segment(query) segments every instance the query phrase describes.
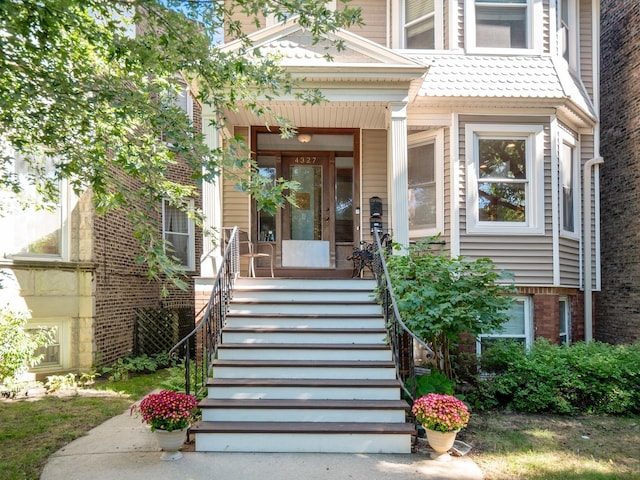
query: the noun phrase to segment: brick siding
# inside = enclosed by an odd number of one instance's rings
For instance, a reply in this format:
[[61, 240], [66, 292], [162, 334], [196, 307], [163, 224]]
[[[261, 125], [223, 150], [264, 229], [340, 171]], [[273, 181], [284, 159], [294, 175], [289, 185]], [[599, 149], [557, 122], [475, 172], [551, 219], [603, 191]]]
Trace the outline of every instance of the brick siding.
[[[95, 300], [94, 349], [96, 362], [103, 365], [109, 365], [119, 358], [131, 354], [134, 348], [134, 330], [136, 318], [135, 309], [146, 308], [167, 308], [172, 309], [185, 308], [194, 311], [194, 277], [187, 278], [188, 289], [184, 291], [172, 286], [167, 297], [162, 297], [160, 283], [150, 282], [146, 276], [146, 266], [137, 264], [134, 259], [140, 252], [140, 247], [133, 237], [133, 227], [123, 211], [116, 211], [94, 218], [94, 260], [96, 264], [95, 279]], [[193, 185], [190, 168], [180, 163], [171, 167], [166, 173], [169, 178], [187, 184]], [[195, 248], [196, 270], [195, 275], [199, 274], [199, 259], [202, 253], [201, 228], [195, 228]], [[194, 124], [199, 130], [201, 126], [200, 107], [194, 101]], [[202, 209], [201, 196], [194, 199], [195, 209]], [[156, 218], [159, 236], [163, 232], [159, 213]], [[128, 182], [127, 187], [136, 188], [130, 178], [120, 178], [121, 182]]]
[[640, 340], [640, 243], [638, 239], [640, 232], [640, 51], [638, 40], [640, 36], [640, 11], [637, 0], [601, 0], [601, 154], [605, 160], [601, 172], [601, 235], [602, 291], [596, 295], [595, 324], [594, 335], [596, 339], [612, 343], [631, 343]]

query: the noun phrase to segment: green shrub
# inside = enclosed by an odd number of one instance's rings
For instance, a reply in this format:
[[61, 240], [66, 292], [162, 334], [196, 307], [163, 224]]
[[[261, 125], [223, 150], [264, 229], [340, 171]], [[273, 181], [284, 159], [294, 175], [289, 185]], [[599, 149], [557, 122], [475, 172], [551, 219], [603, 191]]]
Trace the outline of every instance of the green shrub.
[[470, 260], [459, 257], [453, 257], [448, 253], [436, 253], [431, 251], [431, 243], [437, 236], [420, 242], [408, 248], [407, 255], [392, 255], [387, 260], [391, 280], [402, 319], [410, 330], [433, 348], [435, 355], [435, 365], [453, 381], [454, 377], [451, 355], [458, 345], [462, 334], [477, 335], [498, 329], [508, 320], [508, 310], [514, 300], [512, 296], [516, 291], [509, 273], [498, 270], [489, 258]]
[[37, 348], [49, 346], [53, 343], [55, 330], [46, 328], [40, 328], [31, 333], [24, 329], [29, 317], [26, 312], [13, 310], [7, 305], [0, 305], [0, 384], [7, 379], [14, 379], [27, 371], [29, 367], [35, 366], [42, 360], [42, 355], [36, 355]]
[[640, 412], [640, 344], [614, 346], [599, 342], [579, 343], [569, 347], [549, 344], [548, 340], [538, 339], [527, 353], [521, 345], [507, 342], [498, 342], [481, 358], [481, 368], [489, 377], [470, 395], [471, 403], [477, 408], [505, 407], [524, 412], [537, 413], [543, 412], [574, 415], [579, 414], [631, 414]]
[[[422, 375], [415, 375], [415, 399], [431, 393], [454, 395], [455, 382], [449, 379], [442, 373], [438, 371], [432, 371], [431, 373]], [[407, 381], [407, 388], [412, 392], [413, 382], [410, 377]]]

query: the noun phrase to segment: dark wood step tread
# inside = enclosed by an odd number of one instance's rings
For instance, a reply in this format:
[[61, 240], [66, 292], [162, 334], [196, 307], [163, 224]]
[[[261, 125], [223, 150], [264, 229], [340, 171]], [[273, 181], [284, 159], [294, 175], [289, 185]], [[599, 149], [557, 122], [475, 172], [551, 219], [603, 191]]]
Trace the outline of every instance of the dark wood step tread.
[[386, 344], [348, 344], [334, 343], [330, 344], [320, 343], [224, 343], [219, 346], [217, 350], [230, 349], [240, 349], [263, 350], [267, 349], [288, 350], [388, 350], [391, 348]]
[[360, 361], [338, 360], [288, 360], [284, 359], [280, 360], [222, 360], [218, 359], [213, 361], [214, 370], [217, 367], [249, 367], [254, 368], [279, 367], [277, 366], [290, 367], [339, 368], [350, 368], [354, 367], [361, 368], [395, 368], [395, 364], [391, 361]]
[[209, 378], [207, 382], [207, 387], [285, 387], [308, 388], [400, 388], [400, 382], [396, 379], [288, 379], [232, 378]]
[[210, 408], [253, 409], [331, 409], [341, 410], [343, 409], [360, 410], [405, 410], [411, 407], [406, 401], [400, 400], [356, 400], [292, 399], [218, 399], [206, 398], [199, 402], [199, 407], [205, 409]]
[[384, 423], [330, 422], [224, 422], [217, 421], [213, 422], [201, 421], [194, 424], [190, 430], [194, 433], [269, 433], [273, 434], [278, 433], [293, 434], [297, 433], [314, 434], [405, 434], [410, 435], [415, 434], [415, 425], [407, 423]]

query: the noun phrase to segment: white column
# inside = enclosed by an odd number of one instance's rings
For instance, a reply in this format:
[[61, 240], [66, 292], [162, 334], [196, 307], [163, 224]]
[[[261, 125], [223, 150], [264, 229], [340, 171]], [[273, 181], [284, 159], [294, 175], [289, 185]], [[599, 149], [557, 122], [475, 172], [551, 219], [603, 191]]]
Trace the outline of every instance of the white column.
[[[218, 239], [206, 233], [212, 230], [216, 231], [216, 237], [219, 237], [222, 225], [220, 185], [221, 178], [217, 178], [214, 182], [202, 182], [202, 206], [205, 217], [203, 240], [203, 256], [211, 252], [214, 242]], [[211, 126], [211, 118], [203, 115], [202, 122], [202, 130], [207, 146], [211, 149], [217, 148], [219, 144], [219, 137], [217, 129]], [[201, 277], [215, 277], [216, 273], [215, 269], [219, 267], [220, 256], [218, 248], [215, 251], [201, 261]]]
[[390, 174], [389, 185], [389, 222], [392, 229], [394, 241], [406, 247], [409, 243], [408, 202], [408, 171], [407, 148], [407, 106], [405, 102], [390, 104], [389, 155], [389, 170]]

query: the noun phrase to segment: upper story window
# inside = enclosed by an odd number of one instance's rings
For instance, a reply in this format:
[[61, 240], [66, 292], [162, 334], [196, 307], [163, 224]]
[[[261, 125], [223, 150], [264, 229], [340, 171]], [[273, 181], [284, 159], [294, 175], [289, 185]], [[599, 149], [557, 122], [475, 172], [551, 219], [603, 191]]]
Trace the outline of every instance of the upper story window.
[[[170, 249], [167, 255], [177, 258], [183, 268], [188, 271], [193, 271], [195, 268], [195, 232], [194, 221], [186, 213], [164, 200], [162, 212], [163, 218], [163, 238]], [[190, 201], [190, 207], [193, 208], [193, 201]]]
[[499, 50], [508, 50], [512, 52], [520, 50], [529, 50], [534, 49], [541, 39], [537, 39], [539, 29], [541, 38], [541, 24], [542, 12], [534, 12], [534, 7], [542, 3], [529, 0], [465, 0], [465, 36], [468, 50], [481, 52]]
[[394, 38], [398, 39], [394, 43], [394, 48], [415, 49], [443, 49], [443, 9], [442, 0], [393, 0], [393, 11], [402, 11], [400, 19], [396, 26], [398, 30], [394, 34]]
[[578, 54], [578, 9], [576, 0], [559, 0], [559, 53], [567, 62], [571, 68], [576, 69], [578, 64], [577, 60]]
[[409, 214], [409, 234], [411, 239], [421, 238], [431, 236], [443, 231], [444, 227], [443, 210], [443, 154], [442, 150], [443, 136], [441, 131], [436, 135], [423, 133], [410, 136], [408, 142], [408, 192]]
[[496, 125], [468, 124], [465, 137], [467, 157], [467, 233], [476, 233], [544, 234], [543, 213], [543, 130], [541, 126], [518, 125]]
[[42, 195], [29, 179], [33, 176], [53, 176], [55, 168], [55, 160], [46, 156], [37, 161], [37, 173], [35, 164], [26, 160], [22, 155], [9, 149], [7, 157], [12, 160], [4, 164], [3, 169], [20, 184], [21, 192], [17, 194], [6, 191], [0, 191], [0, 230], [5, 233], [0, 236], [1, 255], [8, 258], [36, 257], [41, 260], [60, 260], [68, 255], [66, 246], [68, 238], [65, 219], [66, 211], [66, 189], [63, 181], [58, 184], [59, 193], [57, 201], [45, 203]]

